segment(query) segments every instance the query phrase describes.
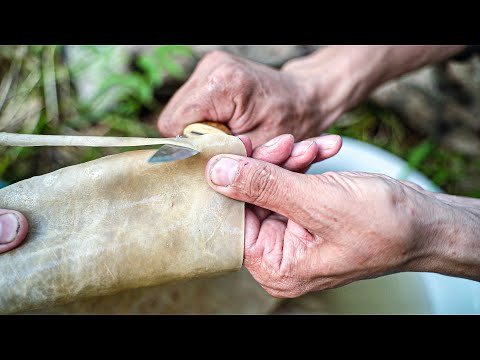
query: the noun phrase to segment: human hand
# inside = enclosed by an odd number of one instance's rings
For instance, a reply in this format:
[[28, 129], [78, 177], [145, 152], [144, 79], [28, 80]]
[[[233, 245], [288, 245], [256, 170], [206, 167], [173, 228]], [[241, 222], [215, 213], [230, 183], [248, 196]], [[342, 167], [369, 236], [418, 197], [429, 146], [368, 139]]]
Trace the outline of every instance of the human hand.
[[318, 135], [332, 125], [337, 118], [363, 100], [378, 86], [391, 79], [430, 63], [441, 61], [464, 49], [465, 45], [418, 46], [370, 45], [372, 46], [328, 46], [308, 56], [294, 59], [286, 63], [280, 71], [219, 51], [212, 52], [202, 59], [190, 78], [171, 99], [158, 119], [158, 127], [163, 136], [175, 136], [181, 134], [184, 127], [191, 123], [206, 120], [227, 123], [235, 135], [245, 134], [251, 138], [255, 147], [278, 135], [285, 133], [292, 133], [298, 141]]
[[25, 217], [20, 213], [16, 211], [10, 210], [0, 209], [0, 254], [6, 252], [15, 248], [20, 245], [25, 238], [27, 234], [28, 230], [28, 223]]
[[327, 127], [322, 125], [322, 114], [316, 100], [310, 95], [307, 83], [299, 83], [295, 76], [219, 51], [215, 51], [205, 56], [200, 62], [190, 78], [171, 99], [158, 119], [158, 127], [163, 136], [175, 136], [181, 134], [185, 126], [191, 123], [206, 120], [227, 123], [234, 135], [247, 134], [251, 139], [255, 147], [276, 136], [285, 133], [293, 133], [298, 140], [317, 135]]
[[[475, 252], [468, 248], [478, 247], [477, 237], [470, 237], [476, 241], [460, 241], [467, 238], [461, 228], [478, 229], [479, 210], [474, 215], [468, 206], [461, 211], [434, 194], [424, 190], [412, 183], [399, 181], [384, 175], [352, 172], [326, 173], [319, 175], [308, 175], [292, 172], [304, 169], [304, 164], [297, 162], [296, 166], [284, 166], [291, 161], [289, 146], [293, 140], [286, 135], [271, 148], [259, 147], [251, 154], [253, 158], [230, 155], [219, 155], [212, 158], [206, 168], [206, 178], [212, 188], [223, 195], [255, 205], [246, 209], [245, 242], [245, 255], [244, 264], [253, 276], [268, 293], [277, 297], [296, 297], [314, 290], [320, 290], [342, 286], [357, 280], [371, 278], [402, 271], [429, 271], [480, 278], [479, 263], [465, 258]], [[335, 155], [341, 145], [337, 142], [329, 156]], [[451, 246], [453, 236], [463, 245]]]

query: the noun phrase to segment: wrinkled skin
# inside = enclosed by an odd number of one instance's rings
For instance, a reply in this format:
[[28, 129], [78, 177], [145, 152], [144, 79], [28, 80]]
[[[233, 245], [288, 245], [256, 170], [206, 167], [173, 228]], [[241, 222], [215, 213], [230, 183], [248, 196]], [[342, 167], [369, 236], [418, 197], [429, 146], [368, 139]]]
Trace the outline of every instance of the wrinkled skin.
[[290, 133], [300, 140], [321, 134], [321, 115], [318, 111], [318, 107], [307, 94], [304, 84], [298, 82], [296, 78], [287, 73], [277, 71], [266, 66], [233, 56], [223, 52], [215, 51], [207, 55], [202, 59], [189, 79], [172, 98], [160, 116], [158, 123], [159, 132], [165, 136], [175, 136], [182, 133], [184, 127], [188, 124], [205, 120], [227, 123], [234, 135], [244, 134], [250, 137], [255, 147], [281, 134]]
[[[471, 253], [460, 247], [453, 252], [446, 245], [452, 228], [469, 228], [469, 233], [463, 235], [464, 246], [473, 250], [477, 245], [470, 240], [475, 239], [476, 210], [450, 206], [448, 201], [406, 182], [401, 182], [385, 176], [359, 173], [331, 173], [315, 176], [301, 174], [309, 166], [293, 159], [292, 140], [281, 139], [274, 150], [271, 142], [260, 146], [273, 137], [283, 133], [291, 133], [298, 141], [316, 135], [331, 125], [343, 113], [365, 99], [373, 89], [385, 82], [427, 64], [441, 61], [462, 50], [464, 45], [426, 46], [380, 46], [330, 46], [305, 58], [290, 61], [279, 71], [220, 52], [211, 53], [202, 60], [189, 80], [175, 95], [159, 118], [158, 126], [161, 132], [169, 136], [178, 135], [186, 124], [203, 120], [211, 120], [227, 123], [236, 135], [247, 134], [253, 143], [252, 159], [220, 155], [210, 161], [205, 174], [209, 182], [217, 192], [254, 205], [247, 213], [247, 230], [245, 248], [245, 265], [270, 294], [281, 297], [296, 297], [309, 291], [341, 286], [353, 281], [399, 271], [436, 271], [455, 275], [477, 277], [479, 259], [457, 256]], [[444, 236], [443, 242], [432, 245], [437, 233]], [[469, 200], [459, 199], [462, 206]], [[431, 219], [424, 214], [436, 214]]]
[[[251, 158], [229, 155], [218, 155], [210, 160], [206, 169], [206, 178], [213, 189], [227, 196], [253, 204], [246, 212], [245, 257], [244, 264], [254, 277], [269, 294], [276, 297], [294, 298], [314, 290], [320, 290], [342, 286], [357, 280], [371, 278], [401, 271], [412, 271], [429, 269], [434, 261], [431, 255], [434, 251], [436, 237], [425, 231], [425, 222], [442, 220], [441, 214], [449, 212], [452, 203], [411, 183], [399, 181], [384, 175], [352, 172], [325, 173], [321, 175], [310, 175], [300, 174], [314, 157], [318, 160], [328, 157], [317, 154], [305, 156], [305, 161], [293, 160], [291, 154], [293, 140], [288, 134], [278, 137], [275, 146], [261, 146], [254, 151]], [[438, 218], [419, 220], [426, 214], [432, 214], [432, 209]], [[330, 151], [335, 154], [340, 145], [339, 141]], [[449, 213], [450, 217], [457, 214]]]

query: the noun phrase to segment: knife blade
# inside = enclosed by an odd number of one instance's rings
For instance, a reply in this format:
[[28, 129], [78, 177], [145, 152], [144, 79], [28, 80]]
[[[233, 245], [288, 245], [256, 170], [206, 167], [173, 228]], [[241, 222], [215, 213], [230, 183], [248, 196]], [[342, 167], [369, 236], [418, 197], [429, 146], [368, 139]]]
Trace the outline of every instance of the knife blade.
[[[162, 145], [159, 149], [148, 161], [150, 163], [162, 163], [181, 160], [197, 155], [200, 151], [176, 145], [169, 144], [167, 145]], [[188, 125], [183, 132], [183, 138], [188, 138], [210, 134], [220, 133], [229, 135], [233, 134], [226, 125], [220, 123], [208, 121], [202, 121], [204, 122], [195, 123]]]

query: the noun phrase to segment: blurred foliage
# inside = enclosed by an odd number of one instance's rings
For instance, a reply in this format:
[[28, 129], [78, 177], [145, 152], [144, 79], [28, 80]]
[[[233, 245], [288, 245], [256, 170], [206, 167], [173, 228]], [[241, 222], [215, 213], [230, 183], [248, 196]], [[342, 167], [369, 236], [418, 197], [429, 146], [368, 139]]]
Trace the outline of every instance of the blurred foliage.
[[[110, 74], [103, 79], [97, 91], [92, 97], [91, 101], [84, 104], [89, 112], [92, 112], [94, 103], [99, 101], [114, 88], [121, 90], [120, 100], [117, 106], [113, 109], [108, 109], [107, 113], [116, 113], [125, 117], [131, 117], [137, 114], [141, 107], [145, 107], [150, 110], [153, 110], [155, 102], [154, 95], [154, 90], [162, 86], [166, 76], [171, 76], [177, 79], [185, 79], [187, 75], [182, 66], [175, 61], [172, 56], [177, 56], [194, 57], [191, 51], [188, 47], [177, 45], [171, 45], [158, 47], [150, 53], [139, 54], [136, 58], [134, 64], [139, 71], [132, 70], [128, 72]], [[107, 51], [104, 55], [94, 45], [87, 48], [92, 51], [95, 56], [113, 56], [112, 51]], [[96, 116], [106, 116], [104, 111]]]
[[[127, 69], [117, 70], [107, 65], [116, 61], [119, 55], [116, 47], [83, 46], [82, 51], [87, 54], [84, 61], [66, 62], [66, 47], [58, 45], [34, 46], [20, 46], [0, 46], [0, 131], [43, 134], [118, 136], [141, 136], [154, 137], [158, 136], [153, 117], [163, 105], [155, 99], [154, 91], [163, 85], [166, 78], [185, 79], [187, 75], [183, 67], [179, 62], [179, 57], [193, 57], [190, 47], [178, 45], [169, 45], [159, 46], [148, 53], [142, 53], [130, 59]], [[24, 148], [18, 147], [0, 148], [0, 178], [10, 182], [15, 182], [32, 176], [50, 172], [62, 167], [108, 155], [119, 151], [119, 149], [97, 148]], [[107, 64], [95, 93], [89, 99], [82, 99], [74, 82], [98, 63]], [[108, 108], [98, 106], [106, 96], [111, 95], [115, 91], [115, 100]]]
[[410, 129], [394, 114], [370, 101], [366, 101], [356, 108], [342, 116], [328, 132], [350, 137], [376, 145], [397, 155], [407, 161], [408, 165], [398, 177], [406, 178], [411, 171], [415, 169], [423, 173], [438, 186], [448, 193], [463, 196], [467, 196], [480, 198], [480, 160], [446, 148], [437, 143], [433, 139], [425, 137]]

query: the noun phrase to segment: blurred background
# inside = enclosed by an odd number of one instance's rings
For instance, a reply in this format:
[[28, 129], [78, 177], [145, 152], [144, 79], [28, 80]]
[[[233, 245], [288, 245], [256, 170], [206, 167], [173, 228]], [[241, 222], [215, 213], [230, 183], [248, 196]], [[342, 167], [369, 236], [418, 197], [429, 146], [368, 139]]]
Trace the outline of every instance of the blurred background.
[[[323, 45], [134, 45], [108, 46], [86, 45], [78, 46], [52, 45], [12, 46], [0, 46], [0, 131], [24, 133], [47, 134], [157, 137], [156, 119], [172, 95], [186, 80], [201, 57], [210, 50], [220, 49], [278, 68], [290, 59], [308, 54], [319, 49]], [[427, 67], [382, 86], [366, 101], [342, 117], [329, 131], [377, 145], [405, 159], [409, 165], [405, 170], [405, 178], [412, 169], [418, 169], [448, 193], [480, 198], [480, 58], [472, 57], [461, 62], [450, 62]], [[0, 182], [10, 183], [128, 149], [90, 148], [42, 148], [0, 147]]]

